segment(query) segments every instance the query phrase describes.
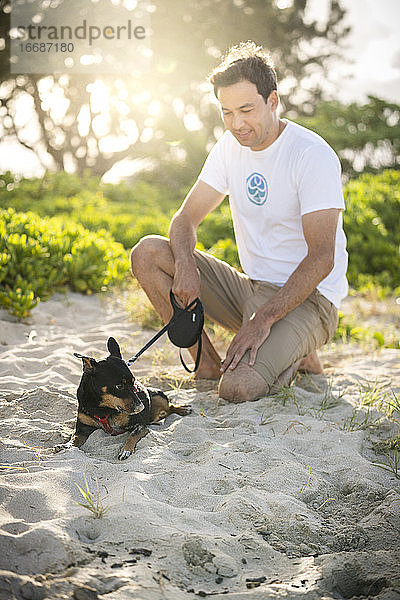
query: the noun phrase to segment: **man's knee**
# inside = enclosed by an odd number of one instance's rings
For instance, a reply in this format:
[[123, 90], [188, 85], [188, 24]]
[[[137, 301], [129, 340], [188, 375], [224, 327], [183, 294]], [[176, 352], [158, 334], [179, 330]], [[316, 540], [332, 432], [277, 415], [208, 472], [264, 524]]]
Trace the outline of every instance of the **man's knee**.
[[157, 264], [157, 257], [161, 255], [163, 252], [170, 251], [168, 239], [160, 236], [153, 235], [149, 235], [144, 237], [132, 248], [130, 256], [132, 273], [136, 276], [144, 270], [148, 270], [149, 265]]
[[230, 402], [239, 403], [256, 400], [268, 394], [269, 386], [262, 376], [254, 369], [244, 364], [240, 364], [232, 371], [226, 371], [221, 378], [218, 391], [220, 397]]

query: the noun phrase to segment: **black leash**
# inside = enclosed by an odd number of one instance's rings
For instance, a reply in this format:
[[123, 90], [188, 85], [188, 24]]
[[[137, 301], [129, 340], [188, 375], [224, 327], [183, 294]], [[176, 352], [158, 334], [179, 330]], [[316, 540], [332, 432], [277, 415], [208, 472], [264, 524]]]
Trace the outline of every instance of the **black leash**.
[[183, 359], [181, 351], [181, 347], [179, 350], [179, 354], [182, 366], [184, 367], [187, 372], [192, 373], [193, 373], [198, 369], [200, 361], [201, 356], [202, 344], [202, 339], [201, 334], [198, 340], [197, 356], [196, 354], [195, 364], [192, 370], [188, 368]]
[[[201, 302], [199, 298], [197, 298], [184, 308], [178, 307], [171, 290], [170, 295], [171, 301], [174, 311], [174, 313], [170, 321], [156, 334], [132, 357], [125, 363], [129, 366], [132, 364], [167, 331], [180, 320], [182, 316], [186, 314], [193, 308], [199, 305], [201, 306]], [[197, 339], [198, 345], [197, 354], [193, 370], [190, 370], [183, 361], [180, 348], [180, 355], [181, 363], [188, 372], [195, 372], [199, 365], [201, 355], [202, 343], [201, 335], [202, 329], [202, 325]]]

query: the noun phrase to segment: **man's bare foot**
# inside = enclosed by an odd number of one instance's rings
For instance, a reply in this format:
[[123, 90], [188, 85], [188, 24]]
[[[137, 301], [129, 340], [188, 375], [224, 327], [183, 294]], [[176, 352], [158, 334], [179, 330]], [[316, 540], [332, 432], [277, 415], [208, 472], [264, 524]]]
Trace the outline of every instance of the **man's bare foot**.
[[298, 370], [314, 374], [323, 374], [323, 368], [316, 351], [314, 351], [301, 360], [299, 365]]
[[299, 360], [286, 369], [283, 373], [282, 372], [271, 386], [269, 393], [274, 394], [278, 393], [283, 386], [289, 385], [295, 377], [300, 366], [302, 360]]
[[[199, 367], [194, 376], [195, 380], [202, 379], [219, 380], [221, 376], [220, 370], [221, 366], [221, 359], [211, 342], [205, 330], [203, 330], [202, 337], [202, 349]], [[197, 355], [197, 342], [195, 345], [188, 349], [193, 359], [195, 360]]]
[[201, 365], [195, 374], [193, 378], [197, 380], [200, 379], [219, 380], [221, 376], [220, 369], [220, 364], [216, 365], [215, 364], [209, 366]]

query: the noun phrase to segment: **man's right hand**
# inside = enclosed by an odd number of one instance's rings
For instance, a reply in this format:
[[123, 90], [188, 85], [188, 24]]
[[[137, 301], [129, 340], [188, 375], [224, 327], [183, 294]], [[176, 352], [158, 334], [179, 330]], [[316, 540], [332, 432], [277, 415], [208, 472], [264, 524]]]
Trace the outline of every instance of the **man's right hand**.
[[194, 257], [190, 257], [185, 260], [177, 260], [175, 263], [175, 273], [172, 286], [172, 291], [179, 303], [184, 307], [185, 307], [198, 297], [200, 297], [200, 276], [195, 261]]
[[198, 226], [210, 212], [220, 204], [226, 195], [219, 192], [199, 179], [189, 193], [178, 212], [172, 218], [169, 231], [170, 244], [175, 264], [175, 271], [172, 288], [174, 294], [184, 307], [200, 296], [200, 279], [193, 253], [196, 243], [196, 231]]

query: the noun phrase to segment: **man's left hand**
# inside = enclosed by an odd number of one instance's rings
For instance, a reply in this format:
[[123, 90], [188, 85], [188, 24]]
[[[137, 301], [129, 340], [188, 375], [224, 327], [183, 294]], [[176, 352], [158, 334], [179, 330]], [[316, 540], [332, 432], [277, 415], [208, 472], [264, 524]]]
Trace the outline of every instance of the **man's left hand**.
[[241, 359], [248, 350], [250, 351], [249, 364], [251, 368], [255, 363], [257, 352], [260, 347], [265, 341], [269, 335], [271, 326], [265, 322], [260, 325], [260, 319], [254, 314], [251, 319], [243, 324], [241, 328], [232, 341], [228, 349], [225, 359], [222, 364], [221, 371], [223, 373], [228, 370], [231, 371], [237, 366]]

